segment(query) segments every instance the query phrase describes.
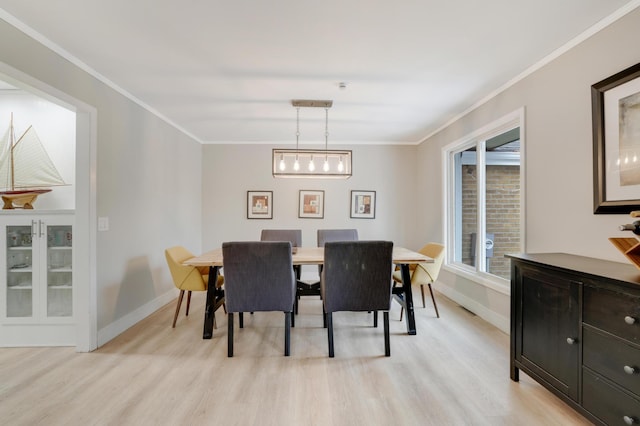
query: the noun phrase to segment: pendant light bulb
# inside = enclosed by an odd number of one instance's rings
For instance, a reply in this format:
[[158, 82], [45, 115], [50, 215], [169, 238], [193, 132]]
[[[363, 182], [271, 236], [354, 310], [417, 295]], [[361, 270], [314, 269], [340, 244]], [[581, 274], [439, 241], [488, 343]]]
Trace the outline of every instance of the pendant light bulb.
[[313, 160], [313, 156], [312, 155], [308, 166], [308, 170], [312, 172], [315, 170], [315, 165]]
[[344, 165], [342, 160], [342, 156], [340, 156], [340, 158], [338, 166], [338, 170], [339, 172], [343, 172], [344, 168]]
[[279, 167], [280, 171], [284, 171], [286, 169], [286, 165], [282, 154], [280, 157]]
[[325, 155], [325, 159], [323, 167], [324, 172], [328, 172], [330, 168], [328, 161], [328, 159]]
[[300, 167], [298, 159], [298, 157], [296, 154], [296, 158], [294, 163], [293, 168], [295, 171], [298, 171]]

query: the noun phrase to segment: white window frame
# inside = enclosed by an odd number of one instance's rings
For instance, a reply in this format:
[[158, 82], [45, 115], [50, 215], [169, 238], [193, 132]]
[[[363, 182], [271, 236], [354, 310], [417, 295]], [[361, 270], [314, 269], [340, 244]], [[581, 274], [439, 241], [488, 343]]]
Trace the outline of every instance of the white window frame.
[[[525, 241], [525, 135], [525, 111], [522, 107], [447, 145], [442, 148], [443, 180], [445, 186], [443, 204], [443, 221], [446, 251], [443, 268], [453, 273], [504, 294], [510, 295], [510, 281], [484, 271], [486, 267], [486, 260], [485, 256], [479, 256], [475, 267], [454, 261], [456, 252], [461, 250], [457, 242], [461, 240], [456, 237], [456, 233], [462, 232], [456, 225], [457, 221], [455, 215], [461, 213], [456, 210], [456, 198], [461, 197], [460, 191], [456, 191], [455, 185], [460, 181], [459, 168], [454, 165], [454, 155], [473, 147], [478, 147], [476, 161], [482, 166], [486, 165], [485, 150], [485, 141], [516, 127], [520, 127], [520, 251], [524, 253]], [[485, 242], [485, 207], [485, 167], [477, 167], [478, 200], [478, 219], [476, 253], [482, 253]]]

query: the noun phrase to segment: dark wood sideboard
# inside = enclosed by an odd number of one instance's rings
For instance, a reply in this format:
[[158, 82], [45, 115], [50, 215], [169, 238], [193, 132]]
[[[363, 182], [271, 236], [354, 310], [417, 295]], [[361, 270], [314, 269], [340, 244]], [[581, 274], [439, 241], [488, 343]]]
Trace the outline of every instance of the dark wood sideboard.
[[640, 271], [632, 265], [561, 253], [507, 255], [511, 260], [511, 321], [510, 376], [513, 381], [518, 381], [520, 369], [541, 384], [594, 423], [611, 425], [640, 424]]

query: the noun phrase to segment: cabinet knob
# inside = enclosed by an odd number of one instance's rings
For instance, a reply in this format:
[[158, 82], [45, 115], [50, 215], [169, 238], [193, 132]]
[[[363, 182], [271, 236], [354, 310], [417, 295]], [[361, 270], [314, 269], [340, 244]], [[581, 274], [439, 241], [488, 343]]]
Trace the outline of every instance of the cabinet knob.
[[638, 369], [635, 367], [625, 365], [623, 368], [625, 372], [626, 373], [631, 375], [634, 374], [638, 373]]
[[625, 318], [624, 319], [627, 324], [631, 325], [635, 324], [637, 320], [634, 317], [630, 316], [625, 316]]
[[624, 419], [625, 424], [630, 425], [638, 424], [638, 422], [637, 418], [630, 416], [623, 416], [623, 421]]
[[570, 337], [566, 339], [567, 343], [571, 345], [575, 344], [577, 340], [573, 338]]

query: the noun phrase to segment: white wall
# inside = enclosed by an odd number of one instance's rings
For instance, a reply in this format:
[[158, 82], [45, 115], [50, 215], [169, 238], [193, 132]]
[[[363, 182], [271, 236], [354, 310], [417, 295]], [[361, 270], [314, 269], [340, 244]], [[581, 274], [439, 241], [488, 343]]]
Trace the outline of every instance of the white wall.
[[[420, 192], [427, 193], [442, 192], [442, 177], [441, 154], [442, 147], [521, 107], [525, 107], [526, 145], [525, 150], [526, 184], [526, 252], [564, 252], [624, 262], [624, 258], [606, 238], [623, 235], [616, 229], [619, 224], [628, 222], [630, 218], [625, 215], [593, 215], [592, 130], [590, 89], [591, 85], [640, 61], [640, 51], [637, 47], [637, 41], [640, 37], [640, 9], [632, 12], [506, 90], [424, 142], [419, 149], [419, 172]], [[509, 295], [499, 293], [447, 271], [442, 271], [438, 289], [507, 331], [509, 322]], [[419, 208], [429, 216], [438, 217], [443, 210], [442, 195], [434, 203], [422, 202]], [[436, 226], [421, 230], [423, 239], [443, 239], [442, 221]]]
[[165, 261], [163, 249], [179, 243], [197, 252], [201, 246], [201, 197], [202, 189], [201, 158], [202, 146], [118, 92], [5, 22], [0, 20], [0, 58], [4, 64], [94, 108], [97, 112], [97, 167], [94, 171], [97, 184], [97, 210], [94, 216], [109, 217], [110, 231], [97, 233], [97, 240], [92, 242], [97, 248], [96, 281], [98, 344], [104, 343], [175, 297], [175, 290]]
[[[111, 338], [171, 298], [174, 293], [161, 249], [179, 243], [195, 251], [210, 249], [232, 239], [257, 239], [261, 228], [302, 228], [304, 244], [315, 245], [315, 230], [321, 227], [357, 227], [363, 239], [384, 238], [411, 248], [418, 248], [426, 241], [442, 241], [442, 192], [441, 147], [520, 107], [526, 107], [526, 251], [562, 251], [624, 261], [606, 238], [617, 235], [616, 226], [627, 217], [592, 215], [592, 189], [590, 85], [640, 61], [637, 41], [640, 35], [640, 12], [636, 10], [437, 134], [418, 147], [354, 146], [354, 177], [345, 181], [275, 180], [270, 173], [271, 146], [201, 146], [144, 109], [5, 22], [0, 20], [0, 57], [4, 63], [97, 109], [97, 216], [110, 217], [110, 231], [97, 233], [97, 296], [100, 343]], [[444, 271], [438, 288], [502, 327], [509, 319], [508, 297]], [[274, 220], [265, 221], [246, 219], [246, 190], [274, 190]], [[297, 198], [299, 189], [325, 189], [325, 219], [297, 219]], [[377, 190], [376, 220], [349, 219], [349, 190]]]
[[[347, 180], [321, 179], [293, 179], [273, 178], [271, 170], [271, 150], [276, 146], [264, 145], [205, 145], [203, 160], [203, 249], [208, 250], [220, 246], [224, 241], [241, 240], [259, 240], [261, 229], [302, 229], [303, 245], [316, 246], [316, 231], [320, 228], [358, 228], [360, 239], [391, 239], [395, 244], [419, 249], [424, 243], [416, 238], [414, 225], [419, 213], [415, 207], [416, 146], [350, 146], [353, 152], [353, 176]], [[247, 194], [248, 190], [273, 191], [273, 220], [247, 219]], [[298, 218], [299, 190], [325, 190], [325, 210], [323, 219]], [[375, 219], [351, 219], [350, 214], [351, 190], [376, 190], [376, 208]], [[303, 273], [316, 274], [317, 268], [306, 268]], [[437, 218], [422, 217], [427, 223]]]

